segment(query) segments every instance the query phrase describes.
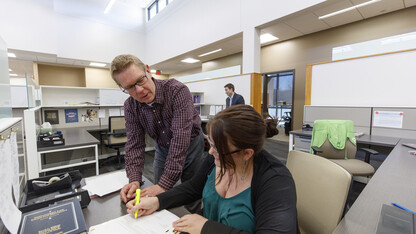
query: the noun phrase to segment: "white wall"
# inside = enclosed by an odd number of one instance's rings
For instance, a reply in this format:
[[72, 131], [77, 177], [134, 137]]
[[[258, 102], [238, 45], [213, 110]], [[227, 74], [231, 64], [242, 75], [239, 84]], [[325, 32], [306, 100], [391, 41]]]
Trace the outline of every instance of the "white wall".
[[[54, 10], [54, 0], [2, 0], [0, 10], [0, 32], [10, 49], [14, 49], [54, 54], [59, 57], [106, 62], [110, 62], [115, 55], [122, 53], [133, 53], [149, 64], [154, 64], [206, 45], [242, 32], [249, 31], [258, 26], [324, 1], [325, 0], [293, 0], [289, 2], [284, 0], [230, 0], [226, 1], [216, 0], [182, 0], [174, 1], [164, 10], [143, 26], [132, 30], [128, 30], [91, 20], [85, 17], [66, 15], [64, 11], [58, 9]], [[144, 10], [138, 14], [145, 15]]]
[[140, 57], [144, 57], [144, 44], [143, 27], [136, 30], [127, 30], [110, 25], [79, 17], [72, 17], [67, 15], [56, 13], [54, 9], [53, 1], [49, 0], [2, 0], [0, 10], [0, 33], [6, 42], [9, 49], [14, 49], [44, 53], [55, 54], [59, 57], [75, 59], [109, 62], [117, 55], [123, 53], [131, 53]]
[[215, 0], [206, 1], [202, 0], [181, 0], [179, 1], [173, 1], [169, 7], [157, 15], [150, 21], [146, 25], [146, 53], [147, 63], [154, 64], [179, 55], [189, 51], [247, 30], [253, 27], [258, 26], [292, 13], [322, 2], [324, 0], [293, 0], [289, 1], [281, 0], [229, 0], [227, 1]]

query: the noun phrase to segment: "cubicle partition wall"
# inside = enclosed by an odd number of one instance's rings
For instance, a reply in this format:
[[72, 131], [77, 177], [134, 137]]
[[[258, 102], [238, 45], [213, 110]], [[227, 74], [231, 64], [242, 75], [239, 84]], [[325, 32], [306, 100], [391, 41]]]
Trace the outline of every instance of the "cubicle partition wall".
[[[345, 119], [354, 121], [355, 131], [369, 135], [394, 137], [416, 139], [416, 107], [359, 107], [337, 106], [304, 106], [304, 123], [312, 126], [314, 121], [320, 119]], [[382, 113], [385, 115], [381, 118], [376, 116]]]
[[370, 134], [371, 130], [371, 107], [352, 107], [330, 106], [304, 106], [304, 114], [303, 123], [308, 124], [312, 126], [315, 120], [326, 119], [343, 120], [345, 119], [354, 121], [355, 131], [366, 134]]

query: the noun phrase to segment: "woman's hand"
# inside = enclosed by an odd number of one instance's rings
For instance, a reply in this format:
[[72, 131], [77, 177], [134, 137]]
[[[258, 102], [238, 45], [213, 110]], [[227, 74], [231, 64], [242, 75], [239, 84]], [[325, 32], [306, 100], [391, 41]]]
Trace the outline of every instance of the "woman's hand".
[[187, 232], [191, 234], [197, 233], [201, 233], [202, 228], [204, 225], [208, 220], [202, 216], [195, 214], [188, 214], [173, 223], [173, 226], [175, 230], [182, 232]]
[[138, 210], [138, 216], [143, 216], [151, 214], [159, 208], [159, 201], [157, 197], [143, 197], [140, 199], [140, 203], [136, 205], [134, 205], [135, 201], [134, 199], [130, 201], [126, 204], [127, 210], [128, 213], [134, 215], [135, 211]]

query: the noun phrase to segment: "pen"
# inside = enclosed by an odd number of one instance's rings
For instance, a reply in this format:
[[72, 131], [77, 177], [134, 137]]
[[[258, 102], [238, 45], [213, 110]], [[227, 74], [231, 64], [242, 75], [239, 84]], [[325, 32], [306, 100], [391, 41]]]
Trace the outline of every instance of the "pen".
[[[140, 194], [141, 190], [140, 189], [136, 189], [135, 206], [136, 205], [140, 203]], [[139, 210], [136, 210], [135, 213], [135, 218], [137, 218], [137, 215]]]
[[416, 212], [413, 211], [402, 206], [395, 203], [393, 203], [391, 204], [399, 208], [412, 213], [416, 213]]

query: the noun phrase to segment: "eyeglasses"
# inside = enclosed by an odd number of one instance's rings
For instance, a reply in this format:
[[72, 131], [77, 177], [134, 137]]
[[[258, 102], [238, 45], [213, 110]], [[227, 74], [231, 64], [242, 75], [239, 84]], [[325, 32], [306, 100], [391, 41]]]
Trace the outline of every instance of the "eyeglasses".
[[[207, 140], [210, 146], [214, 151], [217, 154], [219, 154], [215, 146], [214, 145], [211, 141], [209, 135], [207, 135]], [[236, 150], [235, 150], [225, 154], [223, 154], [224, 156], [231, 155], [235, 153], [237, 153], [241, 151], [242, 151], [242, 149], [238, 149]]]
[[137, 82], [130, 86], [126, 88], [122, 88], [120, 85], [120, 89], [125, 93], [128, 94], [133, 91], [135, 90], [136, 86], [142, 86], [146, 83], [148, 79], [147, 77], [147, 73], [145, 73], [145, 75], [138, 79]]

